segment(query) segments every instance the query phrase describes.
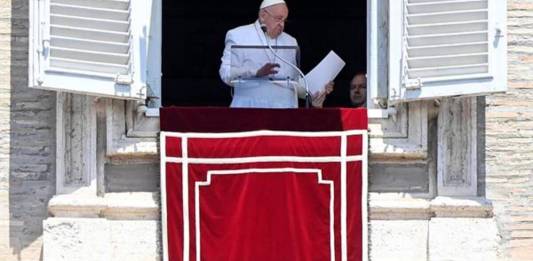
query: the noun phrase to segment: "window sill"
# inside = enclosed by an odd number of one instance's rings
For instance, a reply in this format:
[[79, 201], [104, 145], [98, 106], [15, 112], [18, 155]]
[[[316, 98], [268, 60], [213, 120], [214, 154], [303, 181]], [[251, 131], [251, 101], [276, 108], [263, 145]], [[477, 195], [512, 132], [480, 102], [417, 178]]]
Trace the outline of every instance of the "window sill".
[[[403, 195], [385, 195], [377, 193], [369, 193], [369, 220], [429, 220], [435, 217], [450, 218], [489, 218], [493, 217], [492, 204], [484, 198], [478, 197], [439, 197], [432, 199], [413, 198]], [[159, 193], [141, 192], [133, 193], [106, 193], [105, 197], [100, 197], [74, 193], [65, 195], [56, 195], [49, 201], [48, 208], [53, 217], [102, 218], [128, 220], [156, 220], [160, 218]]]
[[147, 108], [145, 112], [145, 116], [148, 117], [158, 117], [160, 116], [159, 113], [160, 108]]
[[94, 195], [79, 193], [59, 195], [54, 196], [50, 201], [48, 205], [48, 209], [52, 216], [57, 217], [95, 218], [102, 218], [126, 220], [156, 220], [160, 219], [159, 200], [160, 198], [159, 193], [143, 192], [134, 192], [130, 193], [106, 193], [104, 197], [98, 197]]
[[395, 117], [397, 113], [397, 110], [394, 108], [390, 108], [386, 109], [369, 109], [367, 110], [367, 114], [369, 119], [386, 119], [390, 117], [390, 116]]
[[428, 220], [434, 217], [451, 218], [490, 218], [494, 215], [491, 202], [484, 198], [480, 197], [448, 197], [440, 196], [433, 199], [413, 198], [405, 195], [392, 193], [390, 194], [370, 193], [369, 201], [370, 213], [370, 219], [375, 220], [404, 220], [408, 219], [415, 220]]
[[[367, 114], [369, 119], [385, 119], [390, 117], [396, 115], [397, 111], [395, 108], [391, 108], [387, 109], [368, 109], [368, 113]], [[145, 112], [145, 116], [148, 117], [159, 117], [159, 108], [148, 108]]]

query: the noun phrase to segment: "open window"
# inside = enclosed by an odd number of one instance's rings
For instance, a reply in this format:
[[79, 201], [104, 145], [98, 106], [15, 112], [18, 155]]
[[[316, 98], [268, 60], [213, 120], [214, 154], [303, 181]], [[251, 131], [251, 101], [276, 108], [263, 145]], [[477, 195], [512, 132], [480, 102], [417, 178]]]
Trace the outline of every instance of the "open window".
[[[30, 87], [65, 91], [117, 98], [156, 101], [148, 106], [173, 105], [211, 105], [228, 106], [232, 90], [221, 82], [217, 73], [226, 31], [239, 25], [253, 22], [256, 18], [257, 3], [243, 0], [224, 2], [209, 0], [198, 2], [161, 0], [141, 1], [119, 0], [108, 1], [98, 0], [30, 0], [30, 54], [29, 83]], [[327, 3], [289, 2], [291, 12], [286, 31], [296, 37], [300, 44], [303, 70], [308, 72], [331, 48], [347, 61], [347, 66], [336, 79], [336, 90], [327, 98], [326, 106], [346, 106], [348, 82], [356, 71], [368, 71], [369, 108], [383, 108], [401, 102], [449, 96], [477, 95], [506, 91], [506, 1], [473, 0], [455, 1], [433, 0], [370, 0], [364, 1], [334, 0]], [[161, 83], [161, 68], [164, 73]]]
[[[163, 86], [163, 94], [162, 101], [164, 106], [176, 105], [185, 106], [229, 106], [231, 99], [231, 89], [220, 80], [218, 72], [224, 47], [225, 33], [235, 27], [253, 23], [257, 18], [260, 1], [236, 0], [222, 2], [217, 0], [193, 1], [179, 1], [163, 0]], [[348, 94], [349, 82], [356, 71], [366, 71], [366, 1], [332, 0], [326, 4], [317, 2], [303, 1], [288, 1], [289, 15], [285, 31], [297, 39], [301, 52], [301, 68], [305, 73], [310, 70], [332, 49], [348, 63], [335, 81], [335, 90], [326, 101], [326, 106], [346, 106], [348, 102]]]
[[150, 94], [150, 81], [157, 86], [159, 73], [151, 70], [148, 55], [156, 56], [160, 48], [152, 45], [149, 37], [151, 33], [152, 1], [140, 1], [118, 0], [109, 1], [97, 0], [93, 1], [83, 0], [30, 0], [30, 40], [29, 83], [30, 87], [125, 99], [145, 100]]
[[468, 95], [481, 95], [506, 91], [506, 41], [505, 37], [506, 23], [506, 1], [475, 0], [455, 1], [431, 0], [389, 0], [389, 48], [388, 79], [389, 83], [388, 98], [390, 104], [401, 102], [449, 96]]

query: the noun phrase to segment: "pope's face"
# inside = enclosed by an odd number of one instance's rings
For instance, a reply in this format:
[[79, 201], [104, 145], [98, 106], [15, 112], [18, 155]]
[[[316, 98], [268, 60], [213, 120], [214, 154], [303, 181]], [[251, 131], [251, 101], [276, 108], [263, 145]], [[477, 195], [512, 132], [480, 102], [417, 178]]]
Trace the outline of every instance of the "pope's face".
[[265, 24], [267, 28], [267, 33], [271, 38], [275, 38], [283, 32], [286, 20], [288, 16], [288, 7], [284, 4], [277, 4], [263, 9], [260, 15], [263, 24]]
[[366, 102], [366, 78], [364, 74], [357, 74], [352, 80], [350, 84], [350, 100], [352, 105], [356, 106], [360, 106]]

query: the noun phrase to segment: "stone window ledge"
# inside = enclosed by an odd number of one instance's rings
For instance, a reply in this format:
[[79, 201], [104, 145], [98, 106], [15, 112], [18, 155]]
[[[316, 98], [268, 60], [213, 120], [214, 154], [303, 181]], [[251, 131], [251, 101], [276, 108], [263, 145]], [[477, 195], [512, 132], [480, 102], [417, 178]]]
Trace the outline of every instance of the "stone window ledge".
[[[134, 193], [108, 193], [103, 197], [99, 197], [83, 194], [56, 195], [50, 200], [48, 208], [51, 215], [55, 217], [104, 218], [115, 220], [160, 220], [160, 193], [136, 192]], [[370, 220], [429, 220], [434, 217], [447, 218], [489, 218], [493, 216], [491, 203], [487, 199], [476, 197], [439, 197], [432, 199], [411, 198], [399, 195], [377, 195], [371, 192], [369, 204], [370, 210]]]
[[370, 210], [370, 220], [429, 220], [434, 217], [441, 218], [490, 218], [493, 216], [492, 205], [487, 199], [479, 197], [446, 197], [440, 196], [433, 199], [423, 199], [398, 196], [393, 196], [371, 195], [369, 204]]
[[55, 217], [101, 218], [105, 218], [115, 220], [160, 220], [160, 214], [159, 193], [139, 192], [133, 193], [108, 193], [103, 197], [98, 197], [94, 195], [78, 194], [57, 195], [52, 198], [49, 203], [48, 208], [50, 214]]

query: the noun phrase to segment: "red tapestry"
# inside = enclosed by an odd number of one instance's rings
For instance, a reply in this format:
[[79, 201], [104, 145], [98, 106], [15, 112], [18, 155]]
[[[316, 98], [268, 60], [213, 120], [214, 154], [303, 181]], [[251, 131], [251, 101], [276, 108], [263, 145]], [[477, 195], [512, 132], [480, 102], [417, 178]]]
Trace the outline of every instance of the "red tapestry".
[[367, 136], [366, 130], [353, 130], [311, 132], [266, 130], [220, 133], [161, 132], [161, 172], [163, 236], [164, 260], [204, 260], [208, 261], [229, 260], [289, 260], [294, 261], [331, 260], [352, 261], [367, 260], [367, 200], [366, 196]]

